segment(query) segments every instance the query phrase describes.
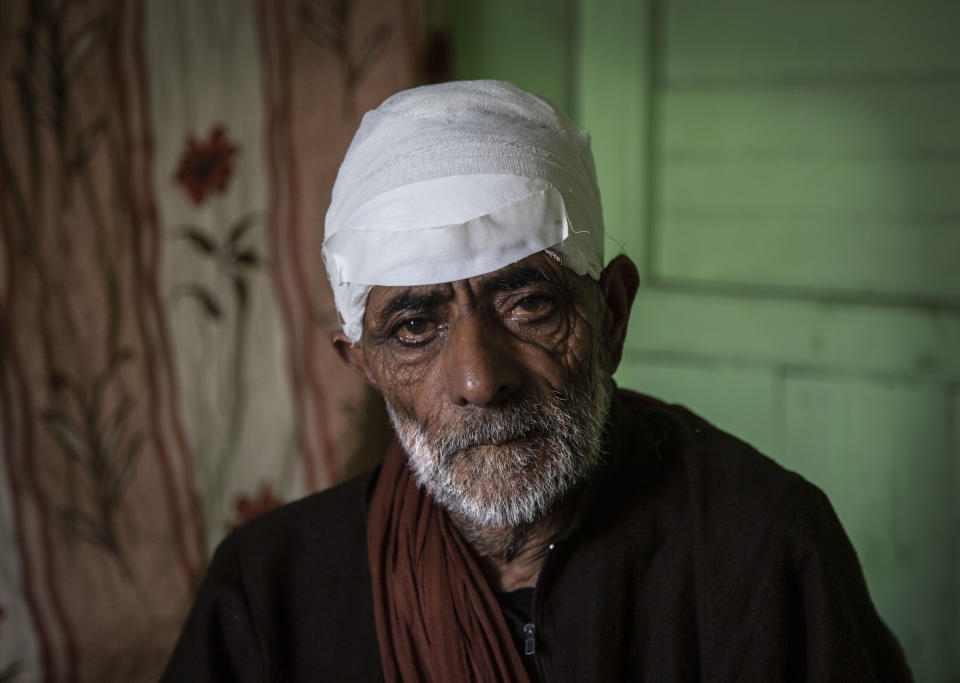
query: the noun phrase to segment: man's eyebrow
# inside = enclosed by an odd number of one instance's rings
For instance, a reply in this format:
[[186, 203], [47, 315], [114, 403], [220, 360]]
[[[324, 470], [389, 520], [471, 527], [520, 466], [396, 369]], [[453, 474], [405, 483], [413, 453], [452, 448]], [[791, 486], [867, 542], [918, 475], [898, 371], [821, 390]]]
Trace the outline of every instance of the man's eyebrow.
[[493, 292], [507, 292], [523, 288], [532, 284], [551, 282], [552, 280], [540, 269], [533, 267], [518, 267], [491, 277], [483, 282], [480, 290], [485, 294]]
[[380, 320], [384, 320], [398, 313], [407, 312], [423, 312], [436, 306], [449, 296], [437, 291], [423, 292], [405, 291], [388, 301], [376, 315]]

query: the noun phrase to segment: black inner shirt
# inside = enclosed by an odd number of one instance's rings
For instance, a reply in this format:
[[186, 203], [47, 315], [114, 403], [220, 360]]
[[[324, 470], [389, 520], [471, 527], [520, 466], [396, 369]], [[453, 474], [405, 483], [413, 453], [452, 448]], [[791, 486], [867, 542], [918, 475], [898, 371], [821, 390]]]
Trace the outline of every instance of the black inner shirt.
[[535, 655], [536, 641], [535, 632], [531, 636], [530, 632], [533, 628], [533, 606], [534, 588], [528, 587], [512, 591], [496, 593], [496, 597], [530, 680], [533, 683], [538, 683], [540, 679], [536, 667]]

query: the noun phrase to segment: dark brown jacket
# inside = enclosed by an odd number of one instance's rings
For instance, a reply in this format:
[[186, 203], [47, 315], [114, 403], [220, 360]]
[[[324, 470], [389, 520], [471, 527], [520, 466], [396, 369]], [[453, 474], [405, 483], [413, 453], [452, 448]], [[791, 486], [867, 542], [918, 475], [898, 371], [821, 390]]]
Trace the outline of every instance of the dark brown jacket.
[[[537, 668], [545, 681], [901, 681], [910, 679], [899, 647], [871, 603], [856, 555], [825, 496], [814, 486], [682, 408], [623, 391], [613, 411], [608, 467], [581, 495], [576, 524], [547, 557], [534, 598]], [[273, 511], [233, 533], [219, 546], [163, 680], [167, 681], [382, 681], [373, 615], [365, 535], [366, 502], [377, 471]]]

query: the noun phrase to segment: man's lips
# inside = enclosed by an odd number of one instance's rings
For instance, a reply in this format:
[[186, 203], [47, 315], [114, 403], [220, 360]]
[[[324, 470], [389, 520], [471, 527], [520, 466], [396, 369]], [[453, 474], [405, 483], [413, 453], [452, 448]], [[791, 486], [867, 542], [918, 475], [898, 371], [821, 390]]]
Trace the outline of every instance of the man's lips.
[[542, 437], [542, 433], [537, 432], [526, 433], [526, 434], [510, 436], [505, 438], [500, 439], [474, 442], [466, 446], [463, 450], [468, 450], [473, 448], [486, 447], [500, 447], [520, 442], [532, 442]]

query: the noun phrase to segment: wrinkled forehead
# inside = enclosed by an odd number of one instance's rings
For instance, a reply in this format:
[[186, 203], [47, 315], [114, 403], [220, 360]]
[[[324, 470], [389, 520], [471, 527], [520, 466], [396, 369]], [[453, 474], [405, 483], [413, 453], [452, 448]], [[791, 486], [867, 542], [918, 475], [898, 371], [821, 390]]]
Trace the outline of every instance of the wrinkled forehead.
[[573, 297], [591, 282], [587, 277], [578, 275], [545, 252], [540, 252], [490, 272], [452, 282], [406, 286], [373, 286], [370, 290], [366, 304], [366, 316], [368, 321], [376, 321], [401, 312], [426, 311], [454, 298], [456, 289], [461, 288], [470, 292], [476, 299], [481, 300], [506, 292], [511, 292], [539, 285], [548, 285]]

